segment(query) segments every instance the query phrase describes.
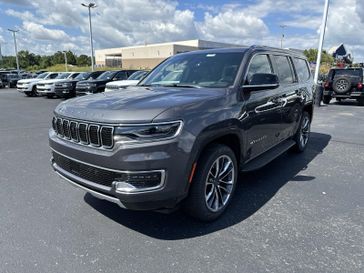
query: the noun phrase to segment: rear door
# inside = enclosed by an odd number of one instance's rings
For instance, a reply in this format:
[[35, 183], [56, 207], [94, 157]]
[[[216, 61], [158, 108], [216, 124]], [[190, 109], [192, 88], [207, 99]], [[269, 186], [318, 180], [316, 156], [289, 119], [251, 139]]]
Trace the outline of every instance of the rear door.
[[272, 58], [275, 71], [279, 78], [280, 85], [279, 94], [277, 94], [278, 100], [282, 103], [279, 110], [281, 117], [281, 122], [278, 134], [277, 135], [277, 140], [280, 141], [284, 140], [291, 136], [293, 132], [294, 126], [298, 121], [302, 107], [301, 106], [300, 97], [301, 99], [302, 91], [298, 83], [298, 79], [294, 70], [291, 57], [284, 55], [273, 55]]
[[[270, 89], [255, 91], [244, 92], [244, 105], [245, 109], [244, 114], [241, 119], [246, 135], [246, 142], [247, 160], [251, 159], [263, 153], [272, 147], [277, 143], [277, 135], [279, 132], [281, 124], [280, 102], [277, 100], [280, 93], [280, 88]], [[249, 85], [249, 81], [254, 73], [274, 73], [271, 61], [269, 55], [265, 54], [258, 54], [253, 56], [249, 64], [246, 78], [244, 80], [244, 84]]]

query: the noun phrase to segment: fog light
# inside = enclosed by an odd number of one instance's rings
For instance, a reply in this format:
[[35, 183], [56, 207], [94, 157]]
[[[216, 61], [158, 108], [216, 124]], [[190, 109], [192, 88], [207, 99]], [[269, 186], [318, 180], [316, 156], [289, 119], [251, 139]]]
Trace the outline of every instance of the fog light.
[[162, 170], [158, 171], [149, 171], [124, 173], [119, 177], [115, 178], [114, 186], [117, 192], [124, 192], [128, 193], [132, 192], [147, 191], [154, 190], [163, 187], [164, 184], [165, 172]]

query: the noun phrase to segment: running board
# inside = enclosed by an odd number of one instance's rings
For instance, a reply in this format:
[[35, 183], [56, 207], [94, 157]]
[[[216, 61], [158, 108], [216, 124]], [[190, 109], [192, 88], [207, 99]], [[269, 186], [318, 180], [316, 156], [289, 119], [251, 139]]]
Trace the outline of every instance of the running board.
[[263, 154], [243, 165], [241, 171], [244, 172], [248, 172], [256, 170], [266, 165], [285, 152], [296, 144], [297, 143], [293, 140], [289, 139], [282, 142], [276, 146], [272, 148]]

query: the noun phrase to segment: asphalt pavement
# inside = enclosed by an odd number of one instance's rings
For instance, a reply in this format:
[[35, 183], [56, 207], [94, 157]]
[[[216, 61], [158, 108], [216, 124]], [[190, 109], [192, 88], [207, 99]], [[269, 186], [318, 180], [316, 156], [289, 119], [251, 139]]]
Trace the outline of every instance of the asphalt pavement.
[[54, 107], [62, 100], [54, 99], [26, 97], [13, 89], [0, 89], [0, 272], [78, 272], [194, 272], [273, 272], [282, 273], [302, 272], [306, 273], [333, 272], [364, 272], [364, 107], [357, 106], [355, 102], [335, 103], [315, 109], [311, 140], [304, 154], [286, 153], [259, 171], [242, 175], [232, 203], [224, 215], [217, 221], [209, 224], [196, 222], [180, 211], [170, 214], [128, 211], [106, 201], [99, 200], [72, 186], [58, 177], [50, 167], [50, 153], [47, 137]]

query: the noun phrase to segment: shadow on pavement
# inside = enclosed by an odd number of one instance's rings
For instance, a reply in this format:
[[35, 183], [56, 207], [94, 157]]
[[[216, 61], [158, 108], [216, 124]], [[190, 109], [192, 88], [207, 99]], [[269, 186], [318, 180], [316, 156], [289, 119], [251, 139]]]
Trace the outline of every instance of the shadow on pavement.
[[255, 213], [263, 206], [287, 183], [291, 181], [314, 183], [315, 177], [309, 176], [297, 175], [300, 171], [306, 169], [308, 164], [318, 155], [321, 154], [330, 141], [331, 137], [330, 135], [318, 133], [312, 133], [309, 145], [304, 153], [298, 154], [287, 152], [260, 170], [249, 173], [241, 174], [239, 178], [239, 183], [233, 198], [232, 202], [223, 215], [217, 221], [210, 223], [202, 223], [194, 220], [186, 215], [180, 210], [170, 214], [164, 214], [153, 212], [130, 211], [122, 209], [115, 204], [110, 202], [98, 199], [87, 193], [84, 198], [85, 202], [102, 214], [121, 225], [151, 237], [163, 240], [177, 240], [201, 236], [230, 227], [243, 221]]

